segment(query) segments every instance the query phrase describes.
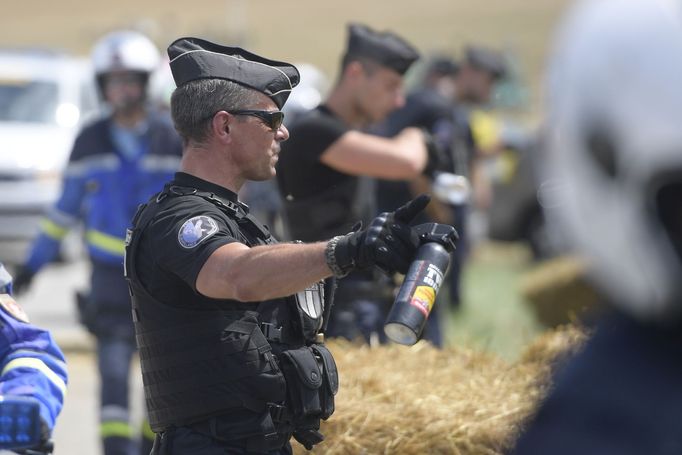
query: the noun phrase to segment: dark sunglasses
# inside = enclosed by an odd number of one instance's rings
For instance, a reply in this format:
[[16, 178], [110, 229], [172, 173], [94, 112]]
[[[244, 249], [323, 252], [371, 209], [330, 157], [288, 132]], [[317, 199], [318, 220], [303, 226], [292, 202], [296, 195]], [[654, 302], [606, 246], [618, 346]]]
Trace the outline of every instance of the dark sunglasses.
[[248, 110], [235, 110], [228, 113], [235, 115], [253, 116], [262, 120], [265, 124], [275, 131], [280, 128], [283, 122], [284, 118], [284, 113], [281, 111]]

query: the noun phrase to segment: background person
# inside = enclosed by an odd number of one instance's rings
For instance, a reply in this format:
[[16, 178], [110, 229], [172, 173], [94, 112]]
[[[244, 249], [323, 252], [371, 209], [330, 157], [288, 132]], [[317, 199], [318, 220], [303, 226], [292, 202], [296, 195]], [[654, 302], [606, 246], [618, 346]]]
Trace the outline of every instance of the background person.
[[555, 184], [555, 194], [546, 211], [551, 226], [564, 234], [574, 250], [587, 259], [592, 280], [597, 284], [613, 310], [599, 320], [586, 346], [559, 371], [552, 390], [516, 446], [515, 454], [673, 454], [682, 452], [682, 432], [680, 428], [682, 365], [682, 280], [682, 129], [678, 126], [682, 113], [682, 10], [679, 2], [636, 0], [581, 1], [569, 12], [560, 29], [548, 68], [546, 146], [542, 167], [544, 179]]
[[[374, 212], [374, 189], [367, 177], [398, 179], [412, 178], [424, 171], [429, 164], [427, 138], [419, 128], [407, 128], [393, 138], [389, 139], [363, 132], [369, 126], [384, 119], [390, 112], [404, 105], [403, 76], [419, 55], [411, 45], [393, 32], [379, 32], [360, 24], [349, 24], [348, 39], [338, 79], [326, 100], [314, 110], [299, 117], [291, 126], [291, 139], [281, 145], [283, 152], [277, 165], [278, 184], [283, 200], [285, 222], [290, 238], [305, 241], [318, 241], [349, 232], [360, 219], [366, 223]], [[361, 334], [368, 340], [373, 332], [383, 337], [380, 303], [386, 299], [392, 300], [392, 295], [383, 295], [385, 286], [376, 284], [377, 277], [371, 270], [353, 274], [339, 284], [327, 334], [352, 339]]]
[[[502, 55], [491, 49], [479, 46], [467, 46], [461, 63], [442, 55], [436, 55], [426, 62], [420, 84], [408, 94], [405, 105], [394, 111], [376, 129], [378, 134], [391, 137], [408, 127], [420, 127], [429, 132], [438, 146], [447, 155], [438, 171], [459, 175], [461, 189], [447, 201], [442, 201], [437, 198], [431, 203], [420, 222], [433, 221], [454, 225], [459, 235], [458, 247], [452, 253], [448, 276], [450, 308], [459, 308], [461, 301], [461, 273], [469, 250], [468, 217], [472, 203], [489, 199], [490, 188], [480, 163], [488, 156], [497, 152], [500, 146], [496, 138], [490, 138], [480, 125], [488, 122], [489, 117], [476, 114], [474, 110], [490, 103], [494, 85], [506, 74], [506, 66]], [[422, 175], [407, 181], [399, 181], [382, 179], [377, 182], [377, 210], [392, 210], [417, 194], [434, 191], [432, 176]], [[443, 345], [443, 337], [440, 325], [440, 306], [436, 305], [427, 323], [424, 337], [438, 347]]]
[[[16, 287], [19, 292], [29, 285], [36, 273], [57, 257], [61, 241], [69, 229], [81, 222], [84, 226], [87, 249], [92, 268], [89, 295], [79, 295], [80, 320], [96, 338], [98, 365], [100, 376], [100, 433], [105, 455], [128, 455], [134, 452], [132, 431], [129, 420], [128, 384], [131, 360], [135, 347], [128, 290], [123, 274], [123, 259], [125, 232], [138, 205], [159, 189], [178, 167], [181, 153], [181, 143], [168, 118], [149, 110], [146, 103], [147, 81], [159, 62], [158, 50], [147, 37], [132, 31], [117, 31], [102, 37], [93, 47], [92, 60], [101, 97], [109, 107], [109, 114], [82, 129], [76, 140], [64, 176], [62, 193], [42, 225], [41, 233], [35, 240], [26, 262], [17, 276]], [[151, 443], [148, 437], [141, 450], [148, 453]]]

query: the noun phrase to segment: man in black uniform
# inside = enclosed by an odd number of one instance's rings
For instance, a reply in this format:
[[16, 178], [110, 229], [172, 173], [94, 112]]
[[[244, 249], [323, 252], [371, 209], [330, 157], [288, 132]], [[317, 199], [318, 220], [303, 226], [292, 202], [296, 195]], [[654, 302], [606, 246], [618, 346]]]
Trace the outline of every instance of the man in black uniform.
[[[391, 113], [380, 128], [380, 133], [391, 137], [409, 126], [419, 126], [428, 130], [440, 148], [446, 152], [447, 158], [441, 171], [453, 173], [467, 178], [474, 190], [467, 186], [463, 187], [461, 195], [452, 199], [450, 204], [435, 203], [430, 205], [427, 215], [434, 221], [455, 225], [459, 235], [458, 246], [453, 252], [449, 274], [450, 302], [453, 308], [458, 308], [461, 301], [460, 279], [463, 265], [468, 253], [467, 218], [472, 200], [477, 194], [483, 200], [488, 199], [490, 190], [479, 163], [481, 157], [498, 151], [489, 149], [499, 147], [499, 143], [484, 144], [477, 140], [471, 114], [472, 109], [490, 103], [495, 84], [505, 77], [508, 70], [503, 54], [493, 49], [474, 45], [465, 47], [464, 55], [459, 64], [445, 57], [436, 57], [429, 63], [422, 86], [409, 94], [403, 107]], [[413, 195], [430, 190], [431, 180], [426, 176], [421, 176], [409, 182], [378, 181], [377, 188], [379, 210], [391, 210]], [[441, 337], [436, 334], [432, 341], [438, 345]], [[429, 323], [435, 322], [437, 313], [430, 318]]]
[[[419, 128], [407, 128], [393, 138], [385, 138], [359, 131], [385, 118], [388, 113], [404, 104], [403, 76], [418, 56], [417, 50], [392, 32], [378, 32], [360, 24], [351, 24], [346, 52], [342, 60], [340, 77], [327, 100], [311, 112], [301, 117], [292, 126], [292, 139], [282, 146], [284, 152], [278, 164], [277, 178], [284, 205], [285, 222], [290, 237], [297, 240], [316, 241], [349, 232], [358, 220], [368, 221], [372, 211], [373, 193], [371, 183], [359, 177], [394, 179], [410, 179], [423, 172], [429, 163], [427, 138]], [[327, 335], [354, 338], [361, 332], [367, 339], [372, 331], [383, 334], [378, 324], [380, 312], [376, 305], [374, 278], [371, 273], [356, 273], [340, 284], [336, 294], [335, 306]]]
[[290, 137], [280, 110], [299, 79], [297, 68], [287, 63], [266, 59], [239, 48], [226, 47], [195, 38], [182, 38], [169, 45], [171, 71], [178, 87], [172, 95], [171, 110], [176, 128], [185, 142], [181, 170], [163, 190], [138, 211], [127, 239], [126, 270], [132, 295], [134, 319], [151, 428], [157, 433], [154, 454], [188, 454], [291, 453], [289, 442], [291, 435], [309, 448], [323, 440], [318, 423], [333, 414], [338, 378], [333, 358], [317, 336], [326, 317], [322, 281], [331, 276], [343, 277], [352, 270], [376, 266], [389, 273], [406, 271], [419, 243], [418, 234], [407, 224], [427, 205], [428, 197], [420, 197], [393, 213], [385, 213], [374, 219], [367, 229], [312, 244], [292, 243], [278, 244], [237, 198], [237, 193], [246, 180], [265, 180], [273, 177], [281, 143]]

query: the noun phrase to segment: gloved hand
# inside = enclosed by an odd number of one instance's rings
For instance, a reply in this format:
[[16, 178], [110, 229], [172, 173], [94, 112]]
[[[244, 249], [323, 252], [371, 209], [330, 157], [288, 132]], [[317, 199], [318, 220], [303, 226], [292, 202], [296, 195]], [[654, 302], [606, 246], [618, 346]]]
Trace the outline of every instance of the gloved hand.
[[328, 247], [327, 262], [338, 277], [344, 276], [353, 269], [363, 269], [376, 266], [389, 275], [395, 272], [406, 273], [420, 243], [419, 236], [409, 224], [426, 206], [430, 201], [430, 196], [423, 194], [391, 213], [382, 213], [371, 222], [368, 228], [337, 237], [331, 240]]
[[438, 145], [430, 132], [425, 128], [421, 128], [422, 131], [428, 156], [428, 160], [426, 165], [422, 172], [425, 175], [434, 180], [437, 172], [443, 172], [448, 170], [448, 163], [449, 161], [446, 152]]
[[20, 266], [17, 270], [15, 276], [13, 280], [13, 292], [18, 295], [19, 295], [25, 292], [31, 284], [35, 275], [35, 272], [31, 271], [28, 267], [24, 266]]

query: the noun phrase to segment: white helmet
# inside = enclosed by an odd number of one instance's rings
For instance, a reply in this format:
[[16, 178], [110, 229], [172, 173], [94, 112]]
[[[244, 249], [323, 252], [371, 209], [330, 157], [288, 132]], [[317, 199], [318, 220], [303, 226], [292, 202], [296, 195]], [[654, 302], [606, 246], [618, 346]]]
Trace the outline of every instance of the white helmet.
[[682, 311], [682, 16], [679, 2], [663, 0], [595, 0], [581, 2], [568, 17], [560, 31], [548, 74], [547, 158], [543, 163], [547, 181], [559, 182], [555, 209], [547, 210], [555, 228], [563, 228], [570, 244], [589, 259], [595, 281], [608, 293], [614, 304], [643, 319], [662, 320]]
[[92, 59], [95, 73], [98, 77], [109, 72], [118, 70], [127, 71], [134, 71], [149, 74], [157, 68], [160, 60], [159, 53], [155, 45], [145, 36], [138, 32], [125, 30], [112, 32], [101, 38], [94, 47], [92, 53]]

